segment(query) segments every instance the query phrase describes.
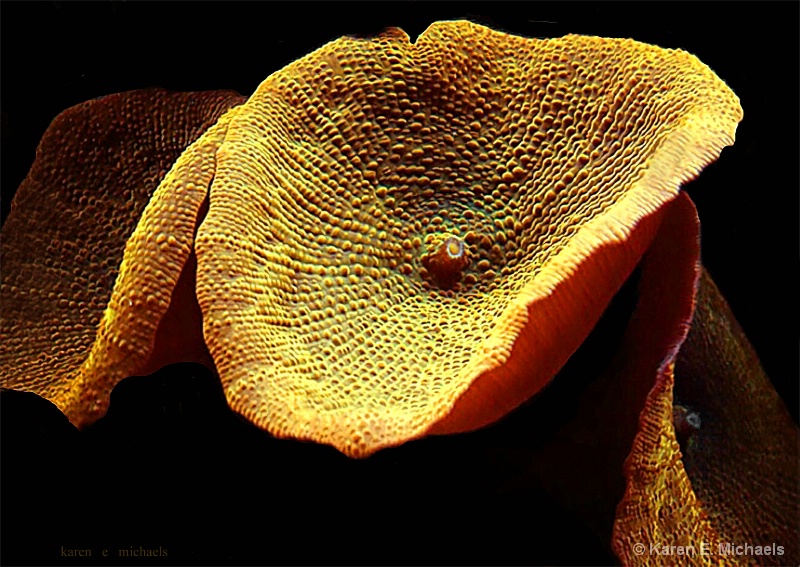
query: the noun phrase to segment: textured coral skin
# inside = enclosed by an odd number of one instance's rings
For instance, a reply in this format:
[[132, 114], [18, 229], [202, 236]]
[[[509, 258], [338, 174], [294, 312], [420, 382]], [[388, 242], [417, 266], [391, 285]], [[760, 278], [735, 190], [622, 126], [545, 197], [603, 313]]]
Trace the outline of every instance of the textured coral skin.
[[[228, 109], [244, 100], [234, 92], [176, 93], [153, 89], [112, 95], [78, 105], [61, 113], [52, 123], [39, 146], [35, 163], [16, 195], [11, 213], [2, 230], [0, 285], [1, 316], [0, 321], [0, 382], [5, 387], [31, 390], [51, 400], [77, 424], [89, 423], [106, 413], [109, 392], [120, 379], [147, 370], [155, 331], [170, 303], [171, 293], [190, 252], [197, 213], [206, 193], [196, 191], [194, 200], [156, 203], [152, 214], [163, 215], [160, 221], [144, 222], [144, 210], [162, 179], [177, 179], [170, 188], [175, 196], [190, 193], [191, 177], [186, 171], [167, 174], [182, 152]], [[130, 257], [138, 240], [147, 240], [152, 248], [134, 261], [122, 261], [128, 243]], [[112, 287], [130, 286], [124, 298], [111, 299]], [[171, 345], [179, 359], [180, 345]], [[59, 376], [54, 382], [45, 376]]]
[[[467, 424], [464, 425], [460, 424], [451, 428], [454, 430], [468, 429], [476, 426], [475, 421], [467, 417]], [[517, 404], [520, 400], [525, 398], [529, 393], [523, 391], [519, 393], [514, 396], [512, 401], [508, 402], [512, 405]], [[628, 265], [632, 266], [634, 259], [642, 252], [639, 250], [635, 250], [630, 252], [631, 260], [628, 261]], [[176, 262], [177, 268], [173, 269], [173, 273], [181, 273], [181, 261], [189, 261], [184, 258], [184, 259]], [[642, 237], [641, 239], [640, 246], [645, 249], [649, 243], [646, 237]], [[591, 327], [591, 323], [590, 320], [580, 327], [587, 328]], [[470, 408], [465, 412], [468, 414], [475, 413], [475, 408]], [[504, 407], [497, 412], [497, 413], [501, 414], [507, 411], [507, 407]], [[612, 284], [609, 288], [609, 293], [613, 293], [614, 289]], [[150, 228], [147, 228], [142, 231], [146, 233], [152, 232]], [[682, 490], [690, 490], [691, 486], [687, 489], [684, 483]], [[353, 451], [353, 453], [359, 455], [364, 454], [357, 451]], [[473, 392], [477, 391], [480, 392], [480, 388], [476, 388], [472, 390]], [[425, 282], [424, 274], [419, 277]], [[483, 408], [479, 408], [480, 411], [477, 413], [483, 413]], [[443, 429], [439, 432], [447, 432], [447, 429]], [[344, 450], [349, 450], [348, 446], [344, 446]], [[653, 222], [657, 224], [657, 219], [653, 219]], [[219, 145], [216, 141], [214, 144], [215, 147]], [[360, 444], [356, 449], [361, 450]], [[142, 255], [146, 255], [146, 252], [142, 252]], [[487, 419], [491, 422], [491, 418], [483, 418]], [[599, 304], [602, 304], [602, 301], [598, 301]], [[491, 396], [491, 389], [488, 395]], [[480, 395], [481, 399], [486, 399]], [[173, 276], [177, 278], [177, 275]], [[186, 233], [185, 229], [183, 232]], [[243, 117], [244, 120], [244, 114]]]

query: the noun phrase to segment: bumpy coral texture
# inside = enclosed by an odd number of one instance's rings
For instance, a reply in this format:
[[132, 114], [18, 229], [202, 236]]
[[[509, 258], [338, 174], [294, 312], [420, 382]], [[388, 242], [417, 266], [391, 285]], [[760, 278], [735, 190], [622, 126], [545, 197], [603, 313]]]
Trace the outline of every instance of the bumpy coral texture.
[[[465, 22], [435, 23], [413, 44], [403, 32], [394, 29], [373, 40], [344, 38], [331, 43], [269, 77], [233, 119], [217, 158], [209, 212], [197, 235], [198, 297], [204, 316], [206, 338], [233, 407], [277, 435], [318, 440], [357, 457], [423, 435], [448, 414], [466, 392], [488, 376], [495, 382], [507, 379], [495, 371], [508, 361], [521, 334], [533, 331], [557, 336], [564, 323], [553, 308], [547, 320], [531, 320], [533, 305], [542, 302], [603, 245], [625, 242], [642, 219], [655, 213], [732, 139], [741, 111], [736, 97], [710, 70], [690, 54], [629, 41], [576, 36], [550, 40], [522, 39]], [[571, 307], [579, 316], [594, 284], [614, 291], [623, 279], [612, 274], [607, 281], [586, 284], [572, 295]]]
[[[171, 93], [157, 88], [111, 95], [89, 101], [62, 112], [51, 124], [38, 147], [36, 162], [17, 192], [9, 217], [3, 227], [0, 255], [0, 381], [4, 387], [30, 390], [51, 400], [78, 425], [92, 421], [104, 413], [112, 386], [124, 377], [142, 370], [141, 361], [147, 357], [153, 341], [144, 328], [154, 329], [170, 300], [171, 289], [167, 282], [176, 280], [184, 262], [176, 266], [177, 273], [168, 276], [167, 245], [161, 246], [164, 253], [129, 259], [141, 276], [144, 265], [153, 267], [150, 279], [139, 277], [132, 282], [133, 291], [124, 307], [132, 312], [128, 318], [115, 317], [119, 313], [108, 306], [121, 266], [126, 243], [139, 224], [145, 208], [155, 190], [182, 152], [227, 110], [244, 99], [229, 90], [200, 93]], [[191, 247], [196, 213], [185, 212], [186, 204], [178, 199], [163, 209], [162, 224], [169, 226], [165, 235], [152, 234], [149, 238], [175, 243], [180, 217], [191, 216], [186, 246]]]

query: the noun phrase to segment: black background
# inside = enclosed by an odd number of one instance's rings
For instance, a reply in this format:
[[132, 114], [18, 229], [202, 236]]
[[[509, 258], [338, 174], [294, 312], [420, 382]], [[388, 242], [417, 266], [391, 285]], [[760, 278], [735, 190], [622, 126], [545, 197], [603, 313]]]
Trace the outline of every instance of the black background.
[[[154, 86], [175, 90], [233, 89], [249, 95], [267, 75], [325, 43], [345, 34], [370, 35], [390, 25], [403, 28], [413, 39], [435, 20], [464, 18], [528, 37], [555, 37], [570, 33], [632, 38], [657, 45], [686, 49], [711, 67], [739, 95], [745, 113], [735, 142], [687, 188], [698, 208], [703, 230], [703, 259], [761, 357], [763, 365], [797, 421], [798, 409], [798, 156], [799, 44], [797, 3], [536, 3], [422, 2], [294, 3], [8, 2], [1, 3], [2, 211], [5, 220], [11, 197], [33, 161], [36, 144], [49, 123], [62, 110], [96, 96]], [[207, 449], [198, 436], [170, 438], [191, 447], [176, 457], [173, 444], [159, 444], [155, 461], [146, 459], [148, 444], [140, 439], [120, 448], [118, 440], [78, 469], [66, 474], [63, 463], [74, 465], [80, 459], [57, 451], [86, 450], [69, 431], [48, 440], [19, 477], [20, 492], [39, 490], [21, 518], [7, 503], [3, 511], [4, 562], [60, 562], [59, 546], [125, 547], [171, 545], [171, 562], [329, 562], [350, 561], [447, 563], [604, 562], [612, 560], [597, 543], [543, 551], [538, 543], [557, 536], [572, 541], [555, 515], [542, 522], [537, 510], [545, 496], [492, 509], [499, 515], [514, 510], [529, 520], [498, 523], [491, 539], [481, 527], [495, 523], [485, 508], [469, 522], [470, 482], [480, 472], [460, 470], [458, 461], [427, 467], [417, 464], [406, 474], [464, 488], [463, 497], [437, 502], [435, 489], [424, 493], [431, 507], [416, 510], [413, 497], [380, 480], [340, 482], [343, 475], [363, 473], [333, 456], [336, 472], [285, 467], [286, 458], [307, 464], [291, 442], [274, 442], [278, 452], [248, 469], [239, 453], [229, 455], [238, 473], [219, 474], [221, 453], [197, 457]], [[445, 507], [466, 506], [458, 528], [436, 522]], [[273, 506], [273, 498], [299, 498], [306, 510]], [[526, 523], [538, 517], [539, 536], [528, 546]], [[374, 512], [397, 506], [396, 524]], [[429, 540], [438, 551], [433, 556], [414, 555]], [[195, 530], [177, 543], [170, 539], [178, 528]], [[214, 398], [214, 386], [200, 379], [199, 391]], [[248, 429], [254, 448], [267, 440]], [[33, 418], [28, 425], [40, 432], [51, 430]], [[378, 541], [382, 547], [373, 553], [363, 551]], [[3, 499], [9, 496], [8, 476], [3, 483]], [[281, 462], [279, 474], [270, 464], [270, 458]], [[417, 520], [400, 520], [401, 510]]]

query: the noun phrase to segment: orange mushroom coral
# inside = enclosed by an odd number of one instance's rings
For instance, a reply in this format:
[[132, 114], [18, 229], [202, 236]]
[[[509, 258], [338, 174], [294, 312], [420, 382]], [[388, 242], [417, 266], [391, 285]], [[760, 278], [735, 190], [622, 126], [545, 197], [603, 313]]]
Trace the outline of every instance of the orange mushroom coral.
[[[665, 233], [692, 216], [678, 190], [732, 142], [741, 110], [732, 91], [694, 56], [630, 41], [571, 36], [554, 40], [522, 39], [465, 22], [436, 23], [413, 43], [398, 29], [371, 40], [340, 38], [269, 77], [246, 103], [223, 115], [240, 98], [215, 95], [169, 152], [131, 200], [139, 207], [128, 217], [133, 223], [117, 229], [116, 204], [101, 214], [113, 227], [106, 275], [91, 298], [70, 296], [66, 289], [95, 273], [95, 266], [81, 267], [49, 300], [70, 313], [68, 323], [35, 324], [34, 304], [50, 317], [56, 308], [33, 297], [36, 260], [22, 228], [24, 200], [35, 193], [40, 171], [63, 178], [47, 164], [38, 163], [18, 197], [17, 210], [3, 230], [2, 328], [0, 371], [4, 386], [31, 389], [53, 400], [76, 424], [91, 421], [105, 410], [109, 388], [127, 374], [146, 372], [175, 357], [204, 360], [206, 344], [232, 407], [274, 435], [325, 442], [357, 458], [425, 435], [468, 431], [496, 421], [547, 385], [592, 329], [608, 303], [645, 253], [663, 255]], [[613, 542], [619, 556], [630, 563], [633, 537], [658, 543], [667, 525], [681, 541], [756, 533], [750, 522], [740, 530], [721, 522], [712, 481], [696, 493], [681, 465], [670, 413], [672, 366], [637, 366], [639, 403], [649, 396], [628, 470], [628, 486]], [[681, 294], [664, 330], [636, 363], [676, 352], [692, 310], [693, 232], [682, 240], [688, 262], [675, 271]], [[647, 479], [677, 478], [675, 491], [656, 487], [664, 505], [690, 509], [671, 524], [647, 503], [654, 485], [641, 482], [651, 461], [661, 468]], [[142, 92], [95, 101], [83, 109], [108, 119], [122, 101], [155, 96]], [[196, 332], [180, 345], [165, 346], [166, 328], [186, 316]], [[54, 342], [52, 360], [40, 360], [44, 340], [56, 329], [71, 338]], [[57, 254], [77, 236], [42, 232]], [[64, 272], [71, 261], [45, 255], [46, 270]], [[142, 176], [135, 161], [119, 163], [133, 183]], [[78, 108], [64, 114], [48, 133], [54, 138]], [[69, 176], [55, 195], [69, 195], [74, 186]], [[686, 519], [703, 521], [694, 532], [685, 530]], [[137, 148], [123, 145], [122, 156], [137, 157]], [[45, 381], [55, 371], [68, 379], [60, 383]], [[789, 452], [779, 471], [786, 473], [792, 463]], [[780, 521], [791, 516], [794, 492]], [[97, 186], [104, 191], [111, 178], [102, 177]], [[202, 311], [204, 338], [197, 333]]]
[[[349, 455], [359, 456], [427, 434], [467, 431], [497, 420], [543, 387], [582, 342], [651, 241], [664, 204], [732, 139], [741, 113], [736, 97], [711, 71], [692, 56], [634, 42], [573, 36], [546, 41], [514, 37], [466, 22], [435, 23], [413, 43], [398, 29], [368, 41], [344, 38], [331, 43], [268, 78], [236, 114], [218, 156], [208, 214], [197, 233], [198, 297], [203, 313], [206, 339], [233, 408], [273, 433], [332, 444]], [[449, 265], [446, 286], [431, 259], [442, 255], [465, 259]]]

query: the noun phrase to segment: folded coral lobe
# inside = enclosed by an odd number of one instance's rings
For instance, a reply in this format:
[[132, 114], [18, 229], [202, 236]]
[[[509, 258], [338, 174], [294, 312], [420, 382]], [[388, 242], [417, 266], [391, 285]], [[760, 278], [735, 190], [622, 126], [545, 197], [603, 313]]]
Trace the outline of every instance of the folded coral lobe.
[[[672, 286], [669, 290], [673, 306], [690, 303], [693, 310], [686, 310], [686, 323], [671, 325], [675, 338], [661, 341], [661, 361], [639, 416], [638, 430], [624, 467], [626, 482], [625, 492], [618, 506], [612, 541], [613, 549], [624, 565], [643, 563], [641, 549], [647, 550], [645, 565], [672, 565], [676, 548], [687, 550], [692, 565], [797, 565], [800, 553], [798, 491], [800, 487], [800, 432], [764, 372], [755, 353], [708, 273], [698, 268], [696, 286], [687, 293], [686, 286]], [[645, 374], [625, 376], [623, 388], [637, 378], [640, 384], [651, 385]], [[656, 284], [651, 304], [665, 296]], [[649, 334], [656, 337], [670, 330], [669, 324]], [[642, 358], [638, 352], [628, 357], [635, 361]], [[666, 282], [675, 277], [671, 275], [660, 278]], [[678, 260], [674, 267], [685, 269]], [[651, 341], [651, 350], [659, 344]]]
[[[108, 403], [108, 394], [117, 380], [141, 370], [153, 345], [153, 336], [142, 329], [159, 325], [159, 303], [169, 303], [172, 283], [177, 279], [183, 264], [170, 276], [169, 254], [149, 258], [151, 264], [160, 265], [154, 279], [131, 279], [131, 290], [162, 289], [161, 297], [141, 293], [141, 302], [124, 303], [134, 315], [123, 320], [111, 299], [128, 239], [134, 232], [153, 193], [181, 153], [229, 108], [242, 100], [234, 92], [172, 93], [157, 88], [105, 96], [70, 108], [54, 119], [41, 140], [33, 166], [16, 193], [9, 216], [1, 231], [0, 259], [0, 386], [34, 392], [53, 401], [75, 424], [88, 423], [103, 413]], [[185, 211], [193, 225], [197, 212], [177, 193], [167, 222], [173, 222]], [[182, 238], [177, 225], [161, 236], [170, 242]], [[145, 264], [145, 258], [130, 257], [127, 265]], [[186, 257], [191, 247], [193, 228], [189, 228]], [[113, 348], [104, 342], [103, 335], [114, 342]]]
[[741, 111], [735, 95], [704, 65], [688, 53], [622, 40], [574, 36], [548, 40], [524, 39], [459, 20], [435, 23], [414, 42], [396, 28], [370, 40], [340, 38], [268, 77], [234, 118], [220, 152], [207, 215], [197, 235], [198, 299], [204, 314], [205, 336], [233, 407], [274, 434], [316, 440], [356, 457], [427, 434], [470, 430], [496, 420], [543, 387], [584, 339], [657, 230], [660, 209], [732, 140]]

